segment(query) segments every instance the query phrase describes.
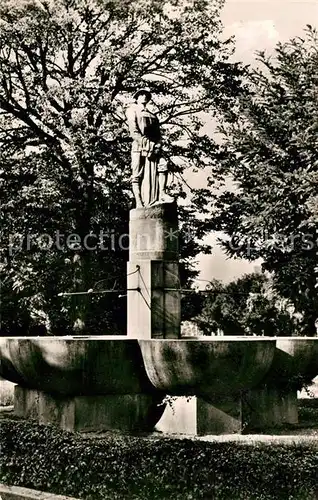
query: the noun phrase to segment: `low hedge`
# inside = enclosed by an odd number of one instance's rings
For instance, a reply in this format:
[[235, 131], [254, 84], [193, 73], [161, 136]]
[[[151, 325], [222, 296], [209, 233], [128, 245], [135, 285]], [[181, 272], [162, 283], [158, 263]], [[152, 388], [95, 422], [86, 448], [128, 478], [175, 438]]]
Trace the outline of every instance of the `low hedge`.
[[316, 500], [318, 496], [317, 474], [318, 466], [318, 447], [314, 444], [281, 445], [273, 444], [211, 443], [197, 440], [138, 437], [110, 434], [106, 437], [92, 438], [29, 422], [3, 419], [0, 428], [1, 455], [0, 482], [33, 488], [90, 500], [131, 500], [182, 499], [273, 500]]

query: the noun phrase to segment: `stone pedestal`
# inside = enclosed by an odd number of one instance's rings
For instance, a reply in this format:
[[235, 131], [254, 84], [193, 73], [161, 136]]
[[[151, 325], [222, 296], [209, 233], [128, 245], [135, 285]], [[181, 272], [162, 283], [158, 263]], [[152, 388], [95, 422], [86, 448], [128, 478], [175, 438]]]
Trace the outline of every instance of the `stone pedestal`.
[[272, 428], [281, 428], [298, 424], [298, 411], [297, 390], [301, 390], [304, 385], [310, 383], [318, 372], [318, 342], [314, 339], [298, 338], [284, 339], [277, 339], [275, 353], [271, 368], [259, 385], [246, 392], [243, 401], [243, 419], [247, 430], [264, 430]]
[[36, 390], [15, 386], [15, 395], [14, 412], [18, 417], [33, 419], [42, 424], [53, 424], [65, 430], [82, 432], [109, 430], [146, 432], [151, 431], [160, 418], [164, 410], [164, 406], [160, 404], [162, 398], [144, 394], [104, 395], [67, 397], [55, 396]]
[[233, 396], [225, 396], [213, 404], [199, 397], [194, 396], [190, 398], [182, 397], [176, 397], [170, 406], [168, 403], [160, 420], [156, 426], [156, 430], [164, 433], [173, 434], [208, 435], [217, 435], [237, 433], [241, 433], [242, 429], [241, 418], [241, 401], [239, 395]]
[[243, 397], [242, 404], [242, 419], [246, 431], [251, 431], [264, 430], [274, 428], [279, 428], [298, 424], [298, 411], [297, 390], [282, 390], [272, 387], [264, 387], [251, 390]]
[[135, 209], [130, 211], [130, 245], [129, 260], [127, 270], [128, 277], [127, 281], [128, 295], [128, 322], [127, 333], [129, 337], [138, 339], [163, 338], [180, 338], [181, 304], [178, 255], [178, 232], [177, 207], [175, 203], [167, 203], [144, 208]]

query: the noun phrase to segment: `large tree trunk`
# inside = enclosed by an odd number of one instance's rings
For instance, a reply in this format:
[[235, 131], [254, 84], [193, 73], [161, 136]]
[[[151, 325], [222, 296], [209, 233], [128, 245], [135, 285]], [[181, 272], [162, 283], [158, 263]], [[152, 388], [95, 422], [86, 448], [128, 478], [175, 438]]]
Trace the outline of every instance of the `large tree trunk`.
[[[86, 292], [92, 285], [92, 261], [91, 256], [92, 251], [83, 247], [85, 241], [85, 237], [90, 234], [91, 228], [91, 219], [93, 215], [94, 205], [94, 168], [92, 164], [83, 162], [81, 165], [82, 169], [81, 173], [83, 184], [82, 196], [78, 197], [77, 217], [76, 226], [77, 230], [82, 246], [82, 250], [75, 253], [73, 260], [74, 272], [74, 292]], [[89, 305], [89, 295], [74, 295], [72, 311], [73, 315], [73, 328], [75, 333], [81, 334], [85, 332], [86, 326], [86, 321]]]

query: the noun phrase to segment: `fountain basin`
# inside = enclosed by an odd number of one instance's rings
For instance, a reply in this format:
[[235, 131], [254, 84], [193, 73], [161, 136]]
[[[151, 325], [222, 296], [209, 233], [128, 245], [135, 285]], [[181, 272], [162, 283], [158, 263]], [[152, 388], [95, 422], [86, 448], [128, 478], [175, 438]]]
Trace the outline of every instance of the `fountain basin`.
[[287, 372], [287, 375], [293, 378], [298, 389], [302, 387], [299, 385], [303, 383], [308, 384], [318, 375], [318, 339], [298, 338], [294, 338], [292, 339], [278, 339], [276, 345], [279, 350], [285, 353], [289, 356], [289, 360]]
[[50, 423], [67, 430], [92, 431], [118, 430], [126, 432], [135, 431], [148, 431], [152, 430], [164, 411], [163, 394], [154, 388], [147, 377], [140, 349], [137, 340], [114, 336], [107, 337], [61, 338], [17, 338], [3, 339], [0, 343], [0, 376], [16, 383], [14, 411], [17, 416], [29, 419], [34, 419], [40, 423]]
[[256, 339], [236, 340], [218, 339], [207, 337], [198, 339], [166, 340], [139, 340], [139, 343], [148, 377], [155, 388], [173, 395], [197, 395], [213, 402], [214, 398], [224, 394], [231, 394], [254, 387], [262, 380], [271, 367], [275, 351], [275, 340], [260, 340]]
[[14, 338], [2, 339], [0, 346], [0, 376], [17, 383], [21, 386], [42, 391], [47, 393], [66, 396], [83, 395], [150, 393], [156, 392], [149, 381], [145, 370], [141, 353], [137, 340], [114, 336], [98, 338], [88, 338], [78, 339], [62, 337], [20, 338]]
[[[53, 423], [69, 430], [151, 430], [160, 419], [161, 430], [168, 433], [173, 429], [180, 431], [184, 420], [184, 433], [210, 434], [241, 432], [243, 428], [264, 428], [297, 423], [297, 390], [310, 381], [318, 374], [318, 340], [305, 338], [245, 338], [211, 337], [172, 339], [152, 339], [146, 340], [115, 336], [87, 337], [82, 338], [64, 337], [18, 338], [0, 339], [0, 376], [17, 383], [15, 406], [16, 414], [26, 418], [35, 418], [42, 423]], [[196, 396], [191, 410], [187, 401], [182, 400], [170, 416], [168, 404], [166, 408], [161, 404], [165, 394], [176, 396]]]
[[301, 390], [302, 387], [310, 383], [318, 374], [318, 339], [312, 338], [292, 338], [276, 338], [276, 349], [271, 369], [267, 374], [263, 382], [266, 386], [281, 389]]

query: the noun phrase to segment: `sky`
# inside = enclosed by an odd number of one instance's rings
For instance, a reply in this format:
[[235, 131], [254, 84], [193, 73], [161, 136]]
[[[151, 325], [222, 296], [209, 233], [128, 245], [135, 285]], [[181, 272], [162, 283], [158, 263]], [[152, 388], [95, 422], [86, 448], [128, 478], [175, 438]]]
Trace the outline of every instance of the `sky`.
[[[284, 42], [293, 37], [301, 35], [307, 23], [318, 27], [318, 0], [226, 0], [222, 15], [225, 36], [236, 35], [236, 59], [248, 64], [255, 64], [255, 51], [264, 50], [270, 54], [273, 50], [278, 41]], [[205, 241], [213, 246], [212, 255], [199, 256], [198, 267], [201, 271], [200, 278], [209, 280], [215, 278], [228, 282], [245, 273], [252, 272], [259, 262], [253, 263], [239, 260], [227, 259], [216, 243], [216, 235], [210, 235]]]

